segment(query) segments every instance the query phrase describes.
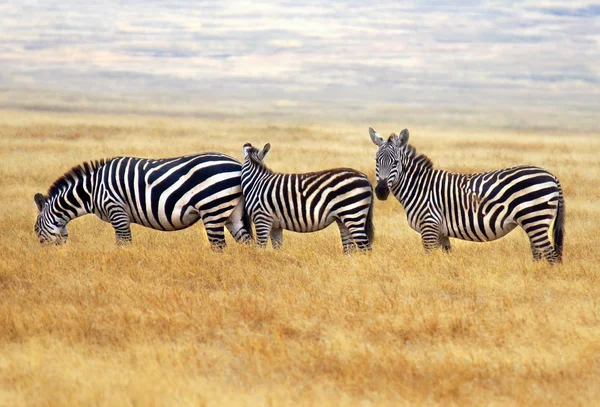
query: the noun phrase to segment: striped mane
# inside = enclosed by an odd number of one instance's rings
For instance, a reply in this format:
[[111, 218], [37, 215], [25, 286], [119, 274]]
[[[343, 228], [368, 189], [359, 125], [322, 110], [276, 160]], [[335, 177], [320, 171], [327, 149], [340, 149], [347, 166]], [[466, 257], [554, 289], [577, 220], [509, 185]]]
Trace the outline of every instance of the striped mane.
[[262, 162], [254, 153], [252, 154], [248, 154], [248, 158], [249, 158], [251, 162], [259, 166], [268, 172], [268, 173], [272, 174], [274, 172], [269, 168], [268, 168], [264, 162]]
[[423, 154], [417, 152], [413, 146], [407, 145], [406, 147], [408, 151], [407, 156], [411, 158], [415, 163], [419, 167], [425, 169], [433, 169], [433, 163], [431, 159], [427, 156]]
[[95, 160], [83, 163], [75, 166], [65, 173], [55, 181], [48, 190], [47, 195], [48, 198], [52, 197], [58, 194], [58, 193], [71, 185], [73, 180], [89, 175], [97, 169], [110, 162], [112, 158]]

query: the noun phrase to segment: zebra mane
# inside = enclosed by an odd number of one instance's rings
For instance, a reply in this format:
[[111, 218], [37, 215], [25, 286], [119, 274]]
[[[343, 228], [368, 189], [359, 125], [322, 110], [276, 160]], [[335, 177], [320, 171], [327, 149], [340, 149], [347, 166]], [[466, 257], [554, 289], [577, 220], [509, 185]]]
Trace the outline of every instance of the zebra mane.
[[408, 155], [415, 163], [419, 167], [425, 169], [433, 169], [433, 163], [431, 159], [427, 156], [423, 154], [417, 152], [413, 146], [405, 145], [408, 151]]
[[267, 167], [265, 163], [261, 161], [258, 157], [255, 156], [255, 154], [248, 154], [248, 158], [249, 158], [251, 162], [259, 166], [264, 169], [270, 173], [274, 173], [273, 172], [270, 168]]
[[112, 158], [105, 159], [95, 160], [89, 162], [85, 162], [79, 165], [74, 166], [55, 181], [48, 190], [47, 195], [48, 198], [58, 194], [62, 190], [70, 185], [75, 179], [89, 175], [94, 171], [112, 160]]

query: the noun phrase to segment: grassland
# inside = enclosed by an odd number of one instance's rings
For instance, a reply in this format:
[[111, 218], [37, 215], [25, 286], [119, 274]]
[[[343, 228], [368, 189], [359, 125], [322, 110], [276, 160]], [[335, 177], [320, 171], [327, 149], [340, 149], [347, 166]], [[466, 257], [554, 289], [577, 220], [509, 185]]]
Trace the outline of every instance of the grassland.
[[0, 119], [0, 405], [64, 406], [69, 405], [442, 405], [464, 404], [535, 405], [592, 405], [600, 402], [600, 267], [598, 186], [600, 179], [600, 138], [594, 134], [488, 131], [410, 127], [412, 144], [430, 156], [440, 169], [469, 172], [527, 163], [542, 166], [559, 176], [566, 195], [567, 215], [564, 265], [553, 267], [532, 261], [525, 233], [519, 230], [494, 243], [480, 244], [453, 241], [453, 253], [424, 255], [418, 235], [409, 228], [400, 205], [393, 199], [375, 204], [376, 240], [372, 254], [343, 257], [336, 227], [311, 235], [286, 234], [284, 251], [236, 245], [231, 238], [224, 254], [211, 253], [201, 224], [182, 232], [164, 233], [133, 226], [134, 242], [130, 247], [115, 247], [112, 228], [90, 214], [69, 224], [69, 243], [62, 247], [41, 247], [34, 235], [34, 193], [43, 191], [69, 167], [89, 159], [120, 155], [162, 157], [217, 150], [241, 159], [242, 143], [272, 143], [269, 165], [280, 171], [305, 171], [349, 165], [374, 177], [374, 148], [366, 130], [370, 124], [382, 133], [401, 130], [403, 123], [271, 125], [260, 121], [218, 121], [160, 117], [49, 114], [2, 111]]

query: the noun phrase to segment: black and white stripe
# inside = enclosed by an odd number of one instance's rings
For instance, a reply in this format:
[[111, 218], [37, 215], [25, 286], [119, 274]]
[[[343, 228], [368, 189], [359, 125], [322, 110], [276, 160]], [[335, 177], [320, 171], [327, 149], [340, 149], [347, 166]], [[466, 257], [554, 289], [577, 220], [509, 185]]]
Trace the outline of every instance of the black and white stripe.
[[[390, 190], [404, 207], [410, 227], [420, 233], [424, 247], [428, 250], [440, 247], [450, 251], [449, 237], [478, 242], [492, 241], [504, 236], [518, 226], [524, 229], [529, 238], [534, 259], [539, 261], [543, 256], [551, 263], [562, 260], [565, 208], [562, 190], [558, 179], [546, 170], [530, 166], [522, 166], [475, 174], [459, 174], [433, 169], [433, 164], [426, 156], [419, 154], [408, 143], [409, 133], [406, 128], [398, 135], [392, 134], [386, 141], [370, 127], [371, 140], [379, 147], [376, 157], [377, 198], [386, 200]], [[549, 232], [554, 219], [553, 237], [554, 245], [549, 238]]]
[[66, 225], [71, 220], [82, 215], [93, 213], [114, 227], [118, 244], [131, 241], [131, 222], [157, 230], [170, 231], [185, 229], [202, 219], [213, 250], [225, 247], [224, 225], [238, 242], [251, 241], [249, 220], [244, 211], [240, 180], [241, 164], [231, 157], [216, 152], [166, 159], [146, 159], [131, 157], [121, 157], [85, 163], [70, 170], [52, 185], [47, 195], [36, 194], [35, 199], [39, 212], [35, 226], [35, 230], [41, 242], [64, 243], [67, 237]]
[[257, 241], [260, 246], [265, 247], [270, 235], [274, 248], [282, 248], [282, 229], [305, 233], [319, 231], [336, 222], [340, 230], [344, 252], [348, 253], [355, 245], [362, 250], [370, 250], [373, 237], [373, 227], [372, 222], [373, 200], [372, 186], [365, 175], [352, 169], [342, 168], [303, 174], [283, 174], [275, 173], [265, 166], [263, 161], [270, 148], [268, 143], [261, 152], [247, 143], [243, 149], [245, 157], [242, 167], [241, 182], [247, 211], [256, 227]]

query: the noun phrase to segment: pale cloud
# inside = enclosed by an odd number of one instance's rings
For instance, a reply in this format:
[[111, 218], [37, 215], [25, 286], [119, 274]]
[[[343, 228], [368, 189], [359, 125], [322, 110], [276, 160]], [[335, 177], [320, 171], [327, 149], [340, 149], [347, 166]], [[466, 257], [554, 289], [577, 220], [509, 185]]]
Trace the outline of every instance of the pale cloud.
[[174, 99], [201, 101], [208, 90], [219, 90], [210, 96], [210, 101], [226, 104], [231, 98], [268, 99], [277, 107], [284, 103], [323, 104], [347, 103], [370, 104], [392, 103], [466, 107], [515, 108], [536, 106], [550, 108], [600, 110], [600, 4], [582, 1], [465, 2], [460, 5], [442, 5], [432, 1], [394, 2], [349, 1], [345, 2], [195, 1], [109, 1], [96, 5], [72, 1], [50, 2], [35, 1], [23, 4], [0, 3], [0, 87], [10, 89], [14, 82], [57, 92], [66, 89], [102, 96], [105, 89], [138, 96], [163, 94]]
[[295, 48], [300, 47], [304, 44], [301, 41], [297, 40], [280, 40], [274, 39], [276, 40], [272, 40], [268, 43], [277, 47], [286, 48]]

